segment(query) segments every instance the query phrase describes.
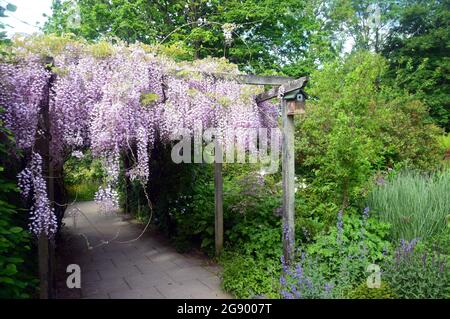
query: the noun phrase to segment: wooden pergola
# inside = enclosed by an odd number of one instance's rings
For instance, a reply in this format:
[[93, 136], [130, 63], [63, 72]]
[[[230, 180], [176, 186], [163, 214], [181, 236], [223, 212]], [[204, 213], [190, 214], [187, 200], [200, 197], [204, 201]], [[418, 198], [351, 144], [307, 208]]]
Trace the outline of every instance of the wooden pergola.
[[[295, 222], [294, 218], [295, 210], [295, 187], [294, 178], [295, 174], [294, 155], [294, 115], [304, 113], [305, 107], [305, 97], [303, 89], [308, 80], [307, 76], [296, 79], [287, 77], [273, 76], [239, 75], [217, 73], [209, 75], [219, 78], [231, 78], [242, 84], [253, 85], [270, 85], [274, 88], [255, 97], [257, 102], [265, 101], [277, 97], [281, 97], [282, 129], [282, 169], [283, 203], [282, 213], [283, 219], [283, 229], [288, 231], [283, 233], [283, 251], [285, 260], [289, 263], [294, 258], [295, 228]], [[50, 92], [56, 77], [53, 73], [44, 89], [44, 97], [40, 103], [41, 109], [37, 130], [45, 133], [36, 135], [36, 148], [43, 157], [43, 172], [46, 177], [47, 189], [49, 198], [52, 203], [56, 200], [61, 202], [62, 196], [61, 185], [57, 185], [58, 180], [53, 176], [60, 176], [62, 172], [62, 166], [56, 167], [52, 163], [50, 153], [50, 139], [51, 141], [49, 114]], [[55, 238], [48, 239], [45, 234], [41, 234], [38, 241], [39, 274], [40, 282], [40, 298], [54, 298], [55, 272]], [[217, 257], [221, 253], [223, 246], [223, 194], [222, 163], [215, 162], [215, 248]], [[45, 62], [50, 72], [53, 58], [46, 58]], [[62, 207], [57, 207], [57, 214], [61, 219], [64, 212]]]
[[[257, 102], [265, 101], [277, 97], [281, 97], [282, 131], [282, 176], [283, 198], [282, 214], [283, 218], [283, 252], [284, 258], [287, 263], [291, 262], [294, 256], [295, 232], [295, 172], [294, 149], [294, 134], [295, 130], [294, 121], [294, 115], [305, 113], [305, 95], [302, 91], [308, 80], [308, 77], [303, 77], [296, 79], [288, 77], [274, 76], [239, 75], [234, 77], [239, 83], [253, 85], [270, 85], [275, 86], [270, 90], [260, 94], [255, 98]], [[223, 192], [222, 163], [215, 162], [215, 252], [218, 257], [223, 249]]]

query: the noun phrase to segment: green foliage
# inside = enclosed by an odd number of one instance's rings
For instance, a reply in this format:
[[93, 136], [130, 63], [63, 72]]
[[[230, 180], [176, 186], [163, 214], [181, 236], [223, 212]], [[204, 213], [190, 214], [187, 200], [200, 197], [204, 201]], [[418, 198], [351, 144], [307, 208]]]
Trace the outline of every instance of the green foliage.
[[87, 200], [93, 200], [95, 193], [101, 183], [101, 180], [104, 175], [101, 162], [97, 159], [93, 159], [92, 155], [88, 152], [86, 152], [81, 159], [74, 156], [69, 157], [64, 164], [64, 182], [69, 200], [74, 200], [75, 198], [80, 201]]
[[391, 237], [397, 240], [402, 239], [410, 240], [416, 238], [426, 239], [443, 232], [447, 230], [447, 220], [450, 209], [450, 174], [448, 171], [432, 173], [429, 174], [411, 171], [403, 171], [391, 177], [380, 185], [375, 187], [368, 198], [368, 205], [379, 214], [379, 218], [384, 222], [391, 224]]
[[278, 289], [278, 277], [281, 270], [281, 266], [278, 259], [257, 260], [249, 256], [225, 252], [221, 258], [220, 261], [223, 266], [223, 288], [227, 291], [232, 293], [236, 298], [250, 298], [259, 296], [279, 298]]
[[[273, 213], [280, 205], [280, 198], [277, 192], [276, 187], [270, 177], [265, 179], [246, 168], [244, 175], [240, 175], [239, 168], [235, 171], [229, 168], [225, 168], [224, 179], [224, 216], [225, 242], [246, 255], [261, 259], [268, 258], [278, 258], [282, 252], [280, 218]], [[212, 255], [214, 251], [214, 184], [211, 174], [198, 174], [192, 185], [189, 195], [182, 195], [169, 202], [169, 216], [173, 220], [176, 230], [175, 241], [177, 246], [181, 251], [189, 248], [188, 242], [199, 242], [201, 248]]]
[[214, 255], [214, 186], [212, 181], [201, 183], [198, 181], [193, 188], [193, 195], [182, 195], [173, 202], [169, 202], [170, 206], [169, 214], [173, 219], [176, 229], [175, 243], [178, 249], [182, 251], [190, 248], [190, 242], [200, 242], [200, 247], [210, 255]]
[[424, 298], [431, 299], [440, 298], [450, 298], [450, 269], [448, 263], [447, 257], [438, 251], [433, 250], [429, 251], [420, 249], [416, 245], [414, 240], [410, 242], [402, 242], [396, 251], [393, 257], [385, 263], [383, 275], [398, 297], [405, 299], [420, 299]]
[[101, 162], [99, 159], [93, 159], [92, 155], [87, 151], [82, 158], [79, 158], [72, 156], [64, 163], [65, 182], [69, 184], [73, 184], [78, 183], [83, 180], [89, 180], [96, 181], [100, 180], [104, 175]]
[[367, 218], [362, 218], [355, 213], [349, 214], [343, 216], [343, 227], [341, 231], [338, 225], [331, 227], [326, 234], [319, 235], [315, 238], [315, 242], [306, 247], [305, 252], [309, 257], [317, 263], [316, 269], [322, 273], [329, 280], [335, 281], [337, 288], [344, 290], [367, 277], [366, 272], [366, 268], [368, 264], [381, 262], [389, 251], [391, 246], [387, 238], [389, 231], [389, 225], [379, 222], [373, 217]]
[[1, 157], [0, 168], [0, 299], [7, 298], [29, 298], [36, 284], [36, 280], [32, 275], [26, 264], [30, 257], [31, 243], [31, 235], [22, 227], [24, 217], [26, 218], [26, 213], [20, 210], [14, 203], [19, 201], [17, 188], [11, 179], [5, 176], [5, 168], [3, 160], [11, 149], [13, 144], [11, 133], [4, 128], [2, 123], [0, 123], [0, 153]]
[[[178, 54], [181, 47], [183, 53], [179, 56], [189, 59], [204, 58], [208, 56], [219, 57], [227, 57], [242, 68], [260, 74], [285, 73], [291, 75], [303, 75], [310, 72], [318, 62], [332, 55], [329, 34], [321, 25], [321, 21], [317, 17], [311, 0], [301, 2], [294, 0], [283, 1], [269, 0], [248, 0], [244, 2], [236, 0], [190, 1], [176, 0], [165, 3], [138, 0], [134, 1], [117, 0], [113, 3], [108, 1], [87, 0], [67, 1], [53, 1], [53, 13], [43, 28], [46, 33], [66, 34], [71, 33], [91, 41], [96, 41], [106, 37], [118, 39], [131, 43], [137, 41], [153, 45], [164, 44], [163, 50], [169, 48], [168, 52]], [[224, 25], [237, 25], [232, 32], [232, 42], [227, 44], [222, 29]], [[79, 10], [80, 24], [71, 24], [71, 19]]]
[[227, 240], [240, 250], [244, 254], [259, 259], [278, 259], [282, 252], [281, 233], [281, 218], [275, 214], [277, 210], [281, 205], [281, 196], [279, 186], [275, 182], [274, 176], [262, 176], [250, 168], [245, 173], [234, 172], [229, 168], [224, 190], [224, 207], [229, 213], [228, 221], [225, 233]]
[[388, 286], [385, 282], [381, 282], [380, 288], [369, 288], [366, 282], [363, 282], [357, 286], [351, 291], [348, 293], [347, 298], [354, 299], [396, 299], [397, 297], [393, 289]]
[[448, 133], [438, 137], [439, 144], [441, 145], [444, 150], [450, 150], [450, 133]]
[[65, 190], [67, 191], [68, 199], [68, 200], [87, 201], [93, 200], [95, 194], [98, 190], [100, 184], [87, 181], [81, 181], [77, 184], [71, 184], [65, 185]]
[[327, 278], [327, 274], [323, 272], [317, 259], [312, 257], [311, 255], [307, 255], [303, 252], [300, 258], [294, 266], [283, 265], [283, 272], [280, 278], [280, 290], [282, 298], [291, 299], [329, 299], [342, 297], [337, 289], [336, 289], [334, 280]]
[[[25, 257], [30, 249], [30, 243], [31, 237], [29, 233], [21, 227], [14, 226], [14, 216], [17, 212], [17, 208], [3, 200], [0, 200], [0, 298], [29, 298], [30, 296], [27, 291], [36, 282], [28, 282], [28, 277], [20, 272], [24, 270]], [[3, 197], [8, 188], [11, 189], [11, 184], [0, 178], [1, 193], [0, 196]]]
[[159, 95], [154, 93], [146, 93], [141, 95], [141, 104], [145, 106], [149, 106], [150, 105], [159, 99]]
[[439, 1], [409, 0], [401, 2], [401, 6], [397, 13], [397, 23], [390, 31], [383, 49], [383, 54], [390, 59], [390, 77], [399, 87], [407, 90], [423, 101], [430, 109], [430, 114], [436, 123], [450, 131], [450, 90], [448, 85], [450, 65], [447, 52], [450, 35], [450, 1]]
[[441, 156], [436, 138], [440, 133], [439, 129], [432, 125], [426, 123], [427, 114], [425, 106], [408, 95], [393, 88], [381, 85], [387, 62], [380, 56], [367, 52], [358, 52], [343, 60], [327, 64], [320, 70], [313, 73], [311, 77], [312, 85], [308, 92], [311, 96], [311, 102], [306, 115], [296, 123], [296, 157], [298, 170], [306, 179], [311, 188], [309, 196], [319, 203], [345, 208], [356, 203], [366, 195], [369, 186], [367, 182], [378, 169], [407, 163], [412, 166], [428, 168], [438, 164]]
[[356, 0], [328, 0], [327, 5], [319, 6], [316, 1], [317, 9], [321, 15], [325, 17], [325, 28], [329, 29], [333, 34], [336, 49], [341, 51], [347, 49], [344, 44], [350, 36], [354, 42], [353, 50], [372, 50], [378, 53], [382, 46], [386, 30], [389, 30], [391, 25], [396, 22], [395, 15], [398, 9], [398, 3], [403, 1]]
[[367, 208], [361, 217], [356, 214], [339, 215], [337, 226], [330, 227], [329, 231], [318, 234], [310, 244], [301, 245], [295, 263], [291, 266], [283, 264], [284, 272], [280, 279], [281, 287], [281, 295], [285, 298], [315, 299], [320, 298], [344, 298], [361, 282], [367, 279], [367, 266], [374, 263], [378, 263], [384, 260], [390, 249], [390, 243], [386, 240], [389, 226], [379, 222], [374, 218], [368, 216]]
[[[3, 2], [0, 6], [0, 18], [3, 18], [8, 17], [8, 12], [14, 12], [17, 10], [17, 6], [8, 2], [6, 2], [6, 6]], [[0, 20], [0, 45], [6, 42], [7, 42], [6, 37], [6, 32], [2, 30], [5, 28], [5, 24]], [[2, 52], [0, 49], [0, 56]]]

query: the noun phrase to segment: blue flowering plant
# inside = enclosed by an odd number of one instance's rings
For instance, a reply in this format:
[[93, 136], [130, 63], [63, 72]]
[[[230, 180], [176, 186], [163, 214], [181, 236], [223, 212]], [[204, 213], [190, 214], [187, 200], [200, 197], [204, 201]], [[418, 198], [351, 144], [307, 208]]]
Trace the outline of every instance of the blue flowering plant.
[[282, 259], [283, 273], [280, 279], [281, 295], [285, 298], [344, 298], [348, 292], [356, 285], [366, 280], [368, 274], [366, 270], [368, 265], [374, 263], [379, 264], [384, 260], [391, 250], [391, 245], [387, 239], [389, 231], [389, 225], [382, 223], [369, 215], [369, 208], [367, 207], [362, 214], [348, 214], [344, 215], [342, 211], [338, 212], [336, 225], [330, 228], [328, 232], [316, 236], [313, 243], [299, 250], [295, 265], [288, 266]]
[[410, 241], [401, 240], [392, 257], [385, 262], [383, 266], [382, 278], [387, 281], [399, 298], [409, 299], [426, 298], [450, 298], [450, 270], [448, 257], [442, 253], [442, 248], [437, 243], [431, 247], [424, 246], [424, 242], [417, 238]]
[[326, 279], [322, 272], [317, 271], [317, 260], [308, 257], [303, 252], [300, 259], [295, 266], [291, 267], [285, 262], [284, 257], [281, 257], [283, 272], [280, 278], [281, 293], [281, 297], [285, 299], [329, 299], [337, 297], [334, 290], [335, 286], [333, 281]]

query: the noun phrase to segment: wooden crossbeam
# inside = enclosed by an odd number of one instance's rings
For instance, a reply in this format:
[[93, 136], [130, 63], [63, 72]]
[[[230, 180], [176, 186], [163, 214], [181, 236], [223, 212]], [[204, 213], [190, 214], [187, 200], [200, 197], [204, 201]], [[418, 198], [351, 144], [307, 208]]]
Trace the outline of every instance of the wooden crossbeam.
[[277, 86], [285, 84], [291, 81], [295, 80], [296, 79], [291, 77], [277, 76], [267, 76], [247, 75], [238, 75], [237, 77], [236, 75], [236, 80], [240, 83], [244, 84], [257, 85], [277, 85]]
[[[223, 72], [211, 72], [213, 73], [205, 72], [199, 72], [205, 76], [209, 76], [220, 79], [236, 80], [237, 82], [242, 84], [257, 85], [271, 85], [278, 86], [283, 85], [291, 81], [295, 81], [296, 79], [292, 77], [280, 76], [262, 76], [250, 74], [235, 74]], [[175, 68], [174, 71], [177, 72], [185, 71], [187, 69], [181, 68]]]
[[[288, 82], [282, 85], [283, 86], [284, 94], [303, 88], [309, 79], [308, 77], [302, 77], [295, 80], [288, 81]], [[275, 87], [268, 91], [260, 94], [256, 97], [256, 101], [259, 102], [265, 101], [273, 98], [278, 96], [279, 91], [280, 87]]]

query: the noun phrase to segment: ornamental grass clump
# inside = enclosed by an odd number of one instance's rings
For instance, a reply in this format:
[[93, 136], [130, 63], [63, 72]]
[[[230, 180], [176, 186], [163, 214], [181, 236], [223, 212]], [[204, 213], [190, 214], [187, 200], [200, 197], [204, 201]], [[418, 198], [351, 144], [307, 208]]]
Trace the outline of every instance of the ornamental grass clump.
[[413, 171], [403, 171], [398, 174], [378, 185], [371, 193], [368, 199], [368, 203], [372, 210], [377, 212], [381, 221], [391, 224], [391, 236], [396, 240], [402, 239], [409, 240], [416, 238], [426, 239], [443, 232], [447, 230], [448, 217], [450, 213], [450, 172], [448, 171], [427, 174]]

